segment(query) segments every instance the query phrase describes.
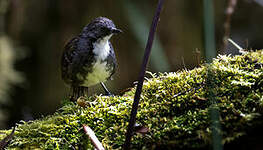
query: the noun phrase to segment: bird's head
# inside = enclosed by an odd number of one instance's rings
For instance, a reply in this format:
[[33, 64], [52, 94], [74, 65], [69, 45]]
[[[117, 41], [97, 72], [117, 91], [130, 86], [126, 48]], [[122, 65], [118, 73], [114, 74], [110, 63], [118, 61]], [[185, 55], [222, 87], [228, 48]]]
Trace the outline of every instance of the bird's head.
[[82, 34], [85, 34], [86, 36], [98, 39], [106, 37], [110, 37], [115, 34], [121, 33], [122, 31], [116, 27], [112, 20], [109, 19], [104, 17], [99, 17], [93, 20], [93, 21], [83, 28]]

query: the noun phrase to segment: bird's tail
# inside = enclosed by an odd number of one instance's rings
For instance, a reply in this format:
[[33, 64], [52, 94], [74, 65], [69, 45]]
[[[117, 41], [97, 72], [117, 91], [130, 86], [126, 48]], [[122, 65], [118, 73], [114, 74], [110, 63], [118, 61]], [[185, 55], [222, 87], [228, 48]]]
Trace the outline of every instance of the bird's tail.
[[87, 96], [88, 92], [88, 87], [78, 86], [72, 86], [71, 89], [72, 93], [71, 100], [76, 101], [79, 97], [86, 96]]

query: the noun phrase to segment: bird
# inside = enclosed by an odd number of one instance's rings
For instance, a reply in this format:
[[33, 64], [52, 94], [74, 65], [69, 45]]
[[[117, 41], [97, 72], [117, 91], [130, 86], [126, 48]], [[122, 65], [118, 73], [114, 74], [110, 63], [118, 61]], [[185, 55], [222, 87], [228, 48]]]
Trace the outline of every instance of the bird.
[[100, 83], [107, 95], [112, 95], [103, 83], [104, 82], [111, 79], [116, 70], [117, 64], [114, 49], [110, 41], [109, 41], [112, 36], [122, 32], [122, 30], [118, 29], [113, 22], [113, 21], [105, 17], [98, 17], [93, 20], [87, 25], [83, 29], [80, 34], [72, 38], [65, 46], [62, 54], [61, 63], [61, 74], [62, 78], [66, 84], [70, 85], [73, 92], [72, 97], [74, 99], [83, 96], [88, 93], [88, 88], [95, 85]]

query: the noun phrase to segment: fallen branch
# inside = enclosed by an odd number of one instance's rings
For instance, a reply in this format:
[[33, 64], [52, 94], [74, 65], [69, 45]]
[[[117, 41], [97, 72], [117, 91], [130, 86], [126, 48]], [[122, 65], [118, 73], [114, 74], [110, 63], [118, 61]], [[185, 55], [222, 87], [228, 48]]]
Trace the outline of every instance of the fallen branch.
[[[256, 129], [261, 129], [263, 122], [263, 104], [262, 100], [263, 94], [263, 51], [257, 51], [235, 56], [219, 56], [210, 64], [206, 64], [192, 70], [183, 70], [179, 72], [161, 73], [158, 75], [152, 72], [152, 77], [147, 79], [144, 83], [139, 107], [136, 122], [141, 128], [138, 133], [134, 133], [131, 145], [131, 149], [152, 149], [150, 148], [160, 149], [164, 147], [168, 149], [208, 149], [212, 143], [212, 134], [210, 112], [210, 102], [206, 97], [207, 89], [202, 84], [206, 83], [208, 66], [213, 74], [214, 85], [212, 90], [216, 93], [214, 97], [217, 103], [215, 105], [220, 113], [220, 121], [222, 128], [222, 141], [224, 145], [233, 143], [235, 148], [246, 146], [254, 147], [245, 141], [250, 141], [256, 136], [253, 134], [259, 134], [258, 137], [263, 135]], [[41, 119], [27, 122], [20, 122], [17, 126], [13, 138], [6, 147], [8, 149], [59, 149], [67, 150], [78, 149], [94, 149], [94, 146], [82, 129], [84, 124], [90, 127], [95, 132], [98, 139], [103, 145], [104, 149], [121, 149], [124, 143], [125, 135], [135, 91], [135, 86], [129, 91], [125, 92], [122, 96], [107, 97], [103, 96], [98, 96], [84, 97], [82, 100], [87, 102], [86, 107], [81, 106], [66, 99], [66, 101], [60, 109], [54, 114]], [[5, 138], [13, 131], [11, 130], [0, 130], [0, 140]], [[255, 139], [260, 141], [261, 138]], [[251, 134], [254, 129], [255, 132]]]
[[96, 136], [92, 129], [88, 126], [87, 125], [83, 125], [83, 128], [86, 134], [87, 136], [88, 134], [88, 136], [92, 142], [92, 143], [97, 150], [105, 150], [103, 146]]

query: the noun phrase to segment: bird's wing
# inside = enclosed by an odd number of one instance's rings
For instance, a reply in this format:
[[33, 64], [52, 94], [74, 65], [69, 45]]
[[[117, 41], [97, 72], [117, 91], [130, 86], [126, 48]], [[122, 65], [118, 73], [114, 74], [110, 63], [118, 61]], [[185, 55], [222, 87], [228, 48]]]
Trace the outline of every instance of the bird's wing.
[[61, 70], [62, 78], [66, 83], [71, 82], [70, 80], [71, 78], [72, 68], [74, 56], [76, 54], [77, 48], [78, 38], [76, 37], [72, 39], [65, 45], [61, 60]]
[[109, 78], [112, 78], [112, 75], [115, 73], [117, 66], [116, 58], [113, 46], [112, 46], [111, 42], [109, 42], [110, 48], [110, 53], [108, 57], [112, 57], [109, 59], [107, 59], [107, 63], [109, 64], [113, 64], [112, 72]]
[[89, 38], [84, 38], [80, 36], [77, 36], [67, 43], [65, 47], [63, 52], [61, 65], [62, 77], [65, 82], [69, 84], [74, 84], [78, 85], [83, 81], [77, 75], [79, 74], [85, 76], [86, 73], [89, 72], [90, 67], [92, 59], [95, 56], [92, 52], [93, 45]]

